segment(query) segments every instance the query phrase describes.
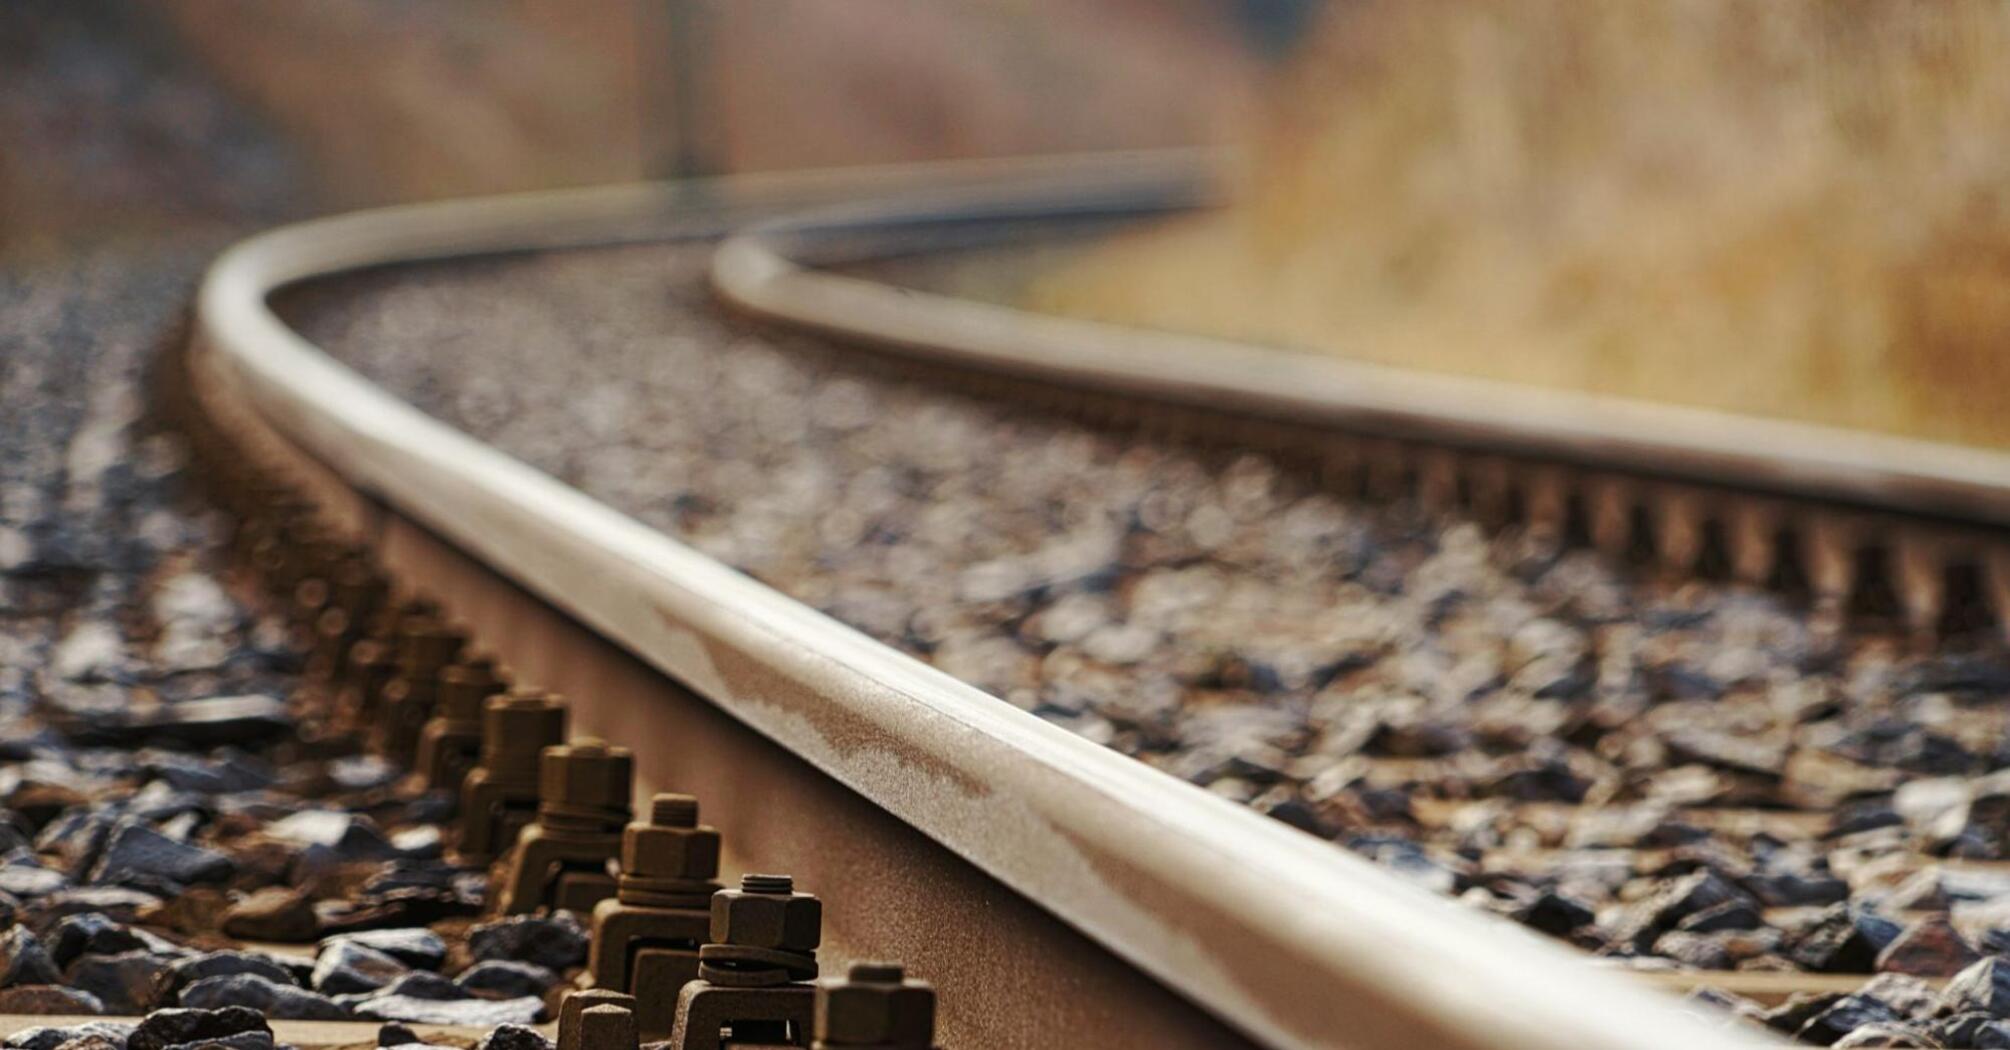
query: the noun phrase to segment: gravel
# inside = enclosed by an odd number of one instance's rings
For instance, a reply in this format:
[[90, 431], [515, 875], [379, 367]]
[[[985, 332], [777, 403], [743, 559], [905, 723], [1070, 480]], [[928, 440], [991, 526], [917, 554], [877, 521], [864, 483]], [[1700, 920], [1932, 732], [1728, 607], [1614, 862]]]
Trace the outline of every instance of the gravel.
[[[356, 1010], [307, 988], [317, 938], [430, 908], [441, 929], [384, 931], [394, 952], [456, 975], [470, 964], [459, 932], [482, 899], [486, 874], [442, 862], [441, 801], [398, 788], [396, 769], [335, 742], [303, 740], [290, 702], [301, 657], [280, 620], [247, 603], [225, 547], [229, 522], [189, 496], [186, 446], [148, 417], [162, 347], [173, 341], [202, 269], [229, 241], [305, 209], [300, 177], [278, 136], [196, 73], [140, 14], [111, 4], [23, 4], [0, 20], [0, 126], [37, 145], [4, 173], [61, 172], [72, 207], [61, 216], [8, 214], [0, 253], [0, 581], [0, 1013], [151, 1015], [138, 1031], [113, 1023], [27, 1030], [5, 1040], [11, 1050], [126, 1050], [161, 1050], [194, 1042], [259, 1050], [274, 1046], [262, 1017], [355, 1017]], [[399, 898], [394, 883], [422, 869], [455, 888], [422, 906]], [[294, 942], [307, 957], [223, 950], [231, 937]]]
[[[1511, 529], [1491, 531], [1411, 505], [1348, 502], [1265, 456], [1155, 441], [937, 387], [814, 338], [765, 328], [716, 308], [703, 286], [709, 245], [633, 246], [404, 267], [317, 283], [283, 297], [281, 311], [319, 346], [422, 409], [859, 629], [1041, 718], [1374, 859], [1400, 875], [1632, 967], [1949, 975], [2010, 939], [2010, 884], [1988, 866], [2010, 853], [2010, 653], [1987, 631], [1914, 652], [1898, 625], [1867, 621], [1830, 631], [1788, 597], [1710, 582], [1664, 582]], [[1795, 1017], [1816, 1036], [1877, 1019], [1875, 996]]]

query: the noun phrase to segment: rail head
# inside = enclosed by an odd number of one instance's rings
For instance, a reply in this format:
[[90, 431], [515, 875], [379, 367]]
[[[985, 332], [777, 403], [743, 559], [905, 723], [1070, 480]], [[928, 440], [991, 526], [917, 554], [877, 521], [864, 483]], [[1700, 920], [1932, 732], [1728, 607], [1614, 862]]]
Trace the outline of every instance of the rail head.
[[1162, 171], [1158, 183], [1098, 181], [1085, 192], [1049, 180], [940, 187], [895, 198], [827, 205], [753, 225], [727, 238], [715, 256], [711, 281], [720, 297], [751, 314], [939, 362], [1272, 418], [1654, 475], [1672, 475], [1740, 489], [1789, 492], [1806, 498], [2001, 527], [2010, 526], [2010, 453], [1869, 432], [1371, 364], [1268, 346], [1044, 314], [892, 284], [828, 268], [951, 246], [985, 244], [987, 225], [1006, 231], [1025, 219], [1092, 219], [1124, 213], [1143, 217], [1212, 202], [1199, 178], [1179, 182]]
[[195, 332], [216, 373], [268, 423], [343, 477], [639, 657], [1259, 1041], [1276, 1047], [1659, 1048], [1773, 1045], [1757, 1035], [1726, 1031], [1562, 946], [1408, 884], [1361, 858], [1050, 725], [854, 631], [416, 410], [321, 352], [273, 315], [266, 298], [281, 285], [363, 266], [646, 236], [712, 236], [750, 217], [844, 196], [912, 196], [922, 187], [1082, 183], [1195, 177], [1193, 157], [1059, 161], [599, 190], [391, 209], [278, 229], [235, 246], [214, 264], [200, 291]]

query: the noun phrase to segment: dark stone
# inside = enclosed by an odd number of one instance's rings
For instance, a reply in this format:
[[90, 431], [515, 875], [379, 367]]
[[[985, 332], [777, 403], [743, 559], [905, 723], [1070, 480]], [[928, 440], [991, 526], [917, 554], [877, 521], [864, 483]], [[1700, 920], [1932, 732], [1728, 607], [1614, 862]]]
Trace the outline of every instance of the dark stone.
[[234, 1006], [211, 1010], [180, 1008], [159, 1009], [150, 1014], [134, 1029], [127, 1041], [127, 1050], [164, 1050], [168, 1047], [198, 1042], [217, 1040], [244, 1033], [262, 1033], [269, 1038], [272, 1033], [264, 1018], [252, 1009]]
[[147, 774], [177, 790], [208, 795], [258, 790], [270, 786], [275, 779], [271, 771], [262, 764], [240, 753], [227, 753], [218, 758], [204, 758], [180, 752], [149, 749], [140, 753], [139, 757]]
[[513, 916], [471, 927], [467, 939], [469, 954], [475, 960], [499, 959], [527, 962], [560, 972], [585, 964], [588, 948], [588, 932], [571, 913], [560, 911], [547, 916]]
[[1786, 953], [1791, 960], [1809, 971], [1830, 973], [1873, 973], [1878, 954], [1902, 932], [1899, 925], [1859, 905], [1839, 904], [1829, 908], [1795, 936]]
[[168, 1048], [168, 1050], [277, 1050], [276, 1038], [269, 1032], [247, 1031], [216, 1038], [200, 1039]]
[[1746, 877], [1741, 881], [1765, 907], [1820, 907], [1847, 901], [1850, 895], [1848, 884], [1843, 880], [1826, 873], [1789, 872], [1761, 872]]
[[547, 968], [533, 964], [507, 960], [483, 960], [457, 975], [455, 983], [477, 997], [492, 999], [506, 999], [527, 996], [543, 996], [561, 977]]
[[271, 1019], [308, 1020], [346, 1020], [352, 1016], [348, 1008], [324, 995], [289, 984], [281, 984], [250, 973], [207, 978], [197, 982], [182, 991], [180, 999], [184, 1006], [208, 1009], [230, 1006], [248, 1007]]
[[1961, 936], [1945, 916], [1935, 915], [1921, 919], [1905, 929], [1877, 955], [1874, 967], [1879, 971], [1927, 977], [1951, 977], [1977, 960], [1980, 956]]
[[516, 1024], [502, 1024], [495, 1028], [477, 1044], [475, 1050], [553, 1050], [554, 1043], [536, 1030]]
[[324, 939], [321, 944], [323, 950], [338, 943], [352, 943], [386, 954], [412, 968], [436, 971], [445, 963], [448, 951], [445, 941], [438, 935], [424, 928], [394, 928], [347, 933]]
[[410, 887], [352, 902], [319, 913], [323, 930], [332, 933], [345, 933], [369, 930], [424, 926], [447, 919], [475, 916], [482, 911], [483, 900], [457, 890]]
[[24, 926], [13, 926], [0, 936], [0, 987], [57, 984], [61, 979], [61, 973], [39, 939]]
[[379, 1047], [399, 1046], [421, 1042], [420, 1038], [406, 1025], [395, 1023], [387, 1023], [380, 1026], [377, 1037]]
[[1802, 1041], [1824, 1046], [1830, 1045], [1857, 1028], [1874, 1023], [1899, 1021], [1899, 1017], [1883, 1002], [1856, 995], [1845, 995], [1808, 1020], [1794, 1035]]
[[1686, 916], [1675, 925], [1677, 930], [1695, 933], [1710, 933], [1759, 929], [1765, 925], [1762, 913], [1749, 898], [1725, 901]]
[[1978, 1011], [1997, 1018], [2010, 1017], [2010, 959], [1992, 956], [1982, 959], [1959, 972], [1941, 992], [1939, 1009], [1944, 1015]]
[[1840, 993], [1804, 993], [1794, 994], [1780, 1004], [1762, 1013], [1758, 1019], [1770, 1028], [1790, 1034], [1797, 1032], [1813, 1018], [1827, 1010], [1845, 997]]
[[1749, 902], [1749, 895], [1735, 884], [1713, 870], [1705, 868], [1670, 880], [1657, 892], [1628, 908], [1612, 933], [1612, 943], [1646, 951], [1661, 934], [1670, 930], [1687, 917], [1730, 902]]
[[93, 712], [65, 728], [70, 739], [79, 744], [129, 747], [176, 744], [197, 748], [222, 744], [251, 744], [289, 732], [293, 724], [282, 699], [261, 695], [243, 695], [179, 701], [142, 714], [126, 709]]
[[87, 1038], [105, 1039], [122, 1048], [136, 1025], [122, 1022], [93, 1021], [71, 1026], [53, 1027], [33, 1027], [24, 1029], [7, 1038], [3, 1045], [9, 1050], [53, 1050], [70, 1041]]
[[66, 970], [66, 983], [91, 993], [103, 1001], [108, 1012], [119, 1015], [137, 1015], [143, 1013], [154, 1004], [157, 987], [174, 959], [139, 950], [109, 955], [85, 954], [76, 959]]
[[1595, 921], [1595, 913], [1591, 907], [1571, 897], [1553, 890], [1545, 890], [1509, 911], [1510, 917], [1527, 926], [1552, 936], [1562, 937]]
[[309, 982], [315, 990], [332, 996], [372, 992], [389, 984], [408, 973], [408, 967], [399, 959], [351, 940], [330, 941], [317, 955]]
[[67, 969], [74, 960], [83, 954], [109, 955], [152, 948], [151, 944], [125, 925], [115, 922], [102, 913], [93, 912], [63, 917], [49, 935], [47, 946], [51, 958], [58, 967]]
[[285, 943], [302, 943], [312, 941], [319, 931], [319, 922], [311, 900], [301, 892], [278, 887], [269, 887], [250, 895], [232, 905], [222, 918], [221, 929], [225, 935], [241, 939]]
[[358, 1001], [363, 999], [389, 996], [446, 1001], [454, 1001], [472, 998], [471, 993], [446, 977], [426, 971], [413, 971], [402, 975], [380, 989], [369, 993], [344, 996], [345, 1001]]
[[177, 1005], [181, 990], [199, 981], [212, 977], [251, 974], [284, 984], [297, 983], [288, 969], [277, 961], [263, 955], [240, 951], [220, 951], [174, 961], [161, 975], [156, 986], [156, 1003], [162, 1005]]
[[102, 883], [126, 883], [138, 880], [144, 888], [157, 879], [177, 884], [221, 883], [228, 880], [235, 871], [235, 865], [228, 856], [213, 850], [176, 841], [139, 823], [122, 822], [114, 832], [93, 872], [92, 881]]
[[97, 1015], [107, 1013], [105, 1004], [95, 996], [85, 991], [53, 985], [22, 985], [0, 990], [0, 1014], [45, 1015]]

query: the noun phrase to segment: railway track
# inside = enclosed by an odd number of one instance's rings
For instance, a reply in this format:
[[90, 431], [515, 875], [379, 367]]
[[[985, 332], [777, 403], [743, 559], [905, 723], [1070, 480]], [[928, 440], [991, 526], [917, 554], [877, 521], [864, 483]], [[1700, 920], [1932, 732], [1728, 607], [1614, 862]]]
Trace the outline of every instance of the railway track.
[[[285, 603], [330, 598], [338, 563], [371, 566], [398, 596], [425, 600], [521, 685], [567, 696], [571, 730], [632, 747], [635, 789], [690, 792], [723, 835], [722, 873], [785, 870], [823, 899], [823, 963], [894, 957], [937, 987], [943, 1045], [1596, 1046], [1748, 1045], [1762, 1037], [1692, 1014], [1646, 984], [1725, 986], [1771, 1004], [1800, 991], [1844, 995], [1864, 978], [1837, 974], [1681, 970], [1634, 977], [1587, 966], [1568, 949], [1451, 903], [1373, 864], [1069, 734], [830, 620], [407, 406], [325, 356], [271, 313], [266, 298], [282, 286], [361, 267], [615, 241], [728, 239], [716, 257], [713, 283], [744, 309], [938, 357], [924, 377], [1168, 438], [1273, 450], [1292, 463], [1314, 426], [1321, 483], [1423, 496], [1618, 548], [1641, 546], [1672, 571], [1711, 560], [1754, 580], [1788, 564], [1777, 538], [1846, 563], [1968, 565], [1965, 584], [1897, 586], [1891, 599], [1918, 646], [1987, 595], [1998, 499], [1987, 487], [1993, 458], [1885, 444], [1853, 459], [1787, 440], [1789, 468], [1755, 476], [1756, 458], [1657, 415], [1622, 443], [1574, 407], [1561, 435], [1489, 410], [1430, 431], [1459, 400], [1393, 405], [1391, 387], [1369, 384], [1344, 397], [1269, 359], [1217, 373], [1196, 352], [1148, 383], [1120, 363], [1106, 332], [1062, 353], [1082, 332], [800, 268], [992, 240], [1001, 223], [1102, 221], [1205, 199], [1192, 157], [909, 171], [905, 187], [876, 174], [579, 193], [370, 213], [277, 231], [236, 248], [211, 272], [197, 314], [186, 391], [223, 499], [245, 516], [244, 547]], [[1402, 832], [1433, 849], [1517, 873], [1581, 863], [1591, 847], [1637, 876], [1697, 871], [1682, 845], [1587, 831], [1613, 804], [1432, 796], [1456, 758], [1366, 756], [1351, 783], [1416, 796]], [[1836, 787], [1837, 777], [1765, 770], [1753, 804], [1655, 804], [1656, 821], [1751, 841], [1797, 834], [1836, 837], [1829, 808], [1863, 789], [1786, 806], [1776, 792]], [[1825, 612], [1875, 606], [1861, 580], [1812, 555], [1803, 582]], [[1631, 500], [1719, 509], [1768, 491], [1774, 530], [1730, 528], [1740, 513], [1641, 515]], [[1992, 861], [1939, 855], [1911, 864], [1987, 880]], [[332, 666], [318, 702], [336, 711], [380, 710], [349, 696]], [[1642, 475], [1686, 433], [1679, 486]], [[1872, 527], [1926, 552], [1894, 558], [1857, 545]], [[1563, 466], [1518, 466], [1460, 451], [1477, 445]], [[1230, 401], [1238, 421], [1225, 443], [1221, 413], [1192, 403]], [[1799, 921], [1785, 899], [1756, 901], [1773, 921]]]
[[1870, 433], [1368, 365], [1263, 347], [1040, 315], [861, 272], [877, 261], [941, 258], [1205, 207], [1213, 200], [1206, 158], [1176, 158], [1090, 187], [1027, 181], [809, 209], [737, 231], [717, 252], [711, 282], [723, 299], [752, 314], [810, 328], [920, 362], [1018, 384], [1012, 391], [1110, 425], [1231, 442], [1305, 460], [1337, 490], [1386, 498], [1411, 493], [1432, 509], [1461, 509], [1491, 523], [1519, 522], [1682, 577], [1699, 574], [1801, 592], [1827, 618], [1868, 613], [1899, 617], [1925, 646], [1945, 628], [1963, 629], [1984, 618], [2010, 624], [2009, 457], [2002, 453]]

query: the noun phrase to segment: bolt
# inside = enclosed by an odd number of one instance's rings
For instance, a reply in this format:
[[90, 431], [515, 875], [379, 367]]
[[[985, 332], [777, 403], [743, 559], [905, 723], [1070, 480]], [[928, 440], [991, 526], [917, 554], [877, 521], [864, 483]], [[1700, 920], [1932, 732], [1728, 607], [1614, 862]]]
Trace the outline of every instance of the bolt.
[[821, 901], [813, 895], [794, 892], [792, 880], [788, 875], [745, 875], [739, 890], [724, 889], [713, 895], [711, 906], [711, 943], [773, 949], [812, 954], [821, 941]]
[[649, 822], [630, 823], [624, 831], [621, 856], [622, 902], [641, 905], [655, 902], [643, 898], [655, 890], [641, 880], [712, 880], [717, 874], [721, 839], [716, 829], [698, 825], [698, 801], [689, 795], [659, 794], [652, 799]]
[[614, 990], [595, 988], [566, 993], [560, 1003], [557, 1035], [558, 1046], [564, 1050], [580, 1050], [582, 1034], [581, 1018], [588, 1010], [609, 1008], [632, 1011], [636, 1004], [634, 996]]
[[480, 762], [492, 781], [531, 784], [539, 783], [539, 755], [543, 749], [564, 740], [566, 711], [562, 698], [534, 691], [518, 691], [489, 697], [483, 709], [483, 737]]
[[434, 615], [407, 616], [401, 623], [398, 644], [398, 662], [401, 672], [407, 677], [430, 676], [453, 661], [465, 641], [464, 634], [449, 627]]
[[442, 670], [439, 675], [439, 711], [442, 716], [455, 722], [477, 723], [481, 720], [483, 703], [491, 696], [503, 691], [507, 684], [507, 674], [498, 670], [492, 658], [487, 656], [472, 656]]
[[636, 1050], [639, 1044], [636, 1020], [632, 1009], [616, 1005], [600, 1005], [587, 1008], [580, 1013], [577, 1050]]
[[586, 817], [602, 815], [617, 817], [616, 825], [627, 822], [631, 812], [633, 762], [631, 753], [626, 749], [593, 739], [583, 739], [573, 743], [548, 746], [541, 753], [539, 763], [539, 795], [541, 804], [565, 815]]
[[846, 976], [818, 982], [813, 1028], [815, 1048], [868, 1047], [878, 1050], [927, 1050], [933, 1043], [936, 999], [933, 988], [925, 982], [907, 979], [900, 964], [865, 962], [853, 964]]

